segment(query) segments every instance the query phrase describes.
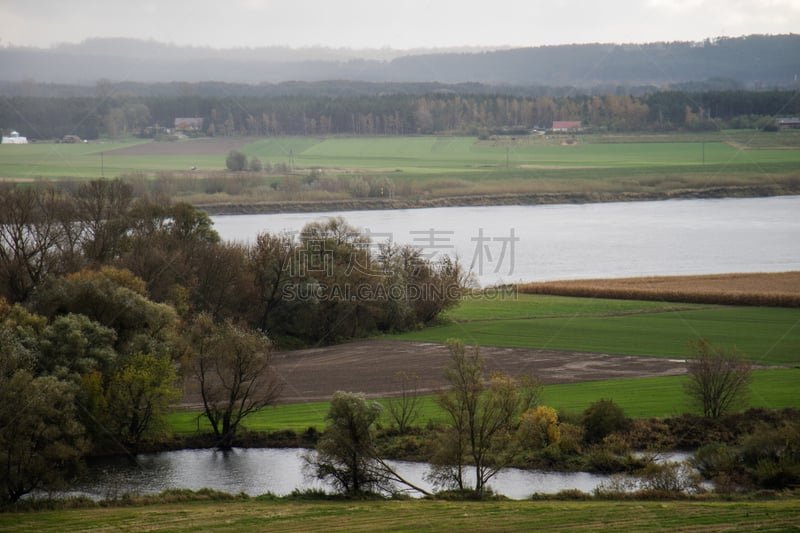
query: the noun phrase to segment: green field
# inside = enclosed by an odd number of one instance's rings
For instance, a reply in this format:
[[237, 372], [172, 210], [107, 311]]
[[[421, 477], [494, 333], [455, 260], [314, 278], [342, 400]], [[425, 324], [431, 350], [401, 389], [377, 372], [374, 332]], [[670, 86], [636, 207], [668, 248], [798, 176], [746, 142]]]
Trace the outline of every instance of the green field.
[[180, 532], [213, 531], [239, 532], [252, 531], [414, 531], [616, 531], [795, 531], [800, 523], [800, 499], [788, 497], [783, 499], [752, 501], [536, 501], [522, 502], [500, 501], [472, 502], [420, 501], [282, 501], [247, 499], [98, 507], [52, 511], [0, 513], [0, 531], [66, 532], [71, 531], [163, 531]]
[[[691, 411], [683, 387], [686, 378], [682, 376], [631, 379], [622, 379], [580, 383], [549, 385], [544, 387], [542, 403], [564, 412], [581, 413], [592, 403], [600, 399], [613, 399], [631, 418], [642, 418], [674, 416]], [[314, 403], [282, 405], [260, 409], [245, 420], [244, 427], [252, 431], [267, 432], [290, 430], [300, 433], [312, 426], [320, 430], [326, 426], [325, 416], [328, 411], [328, 402], [312, 402]], [[748, 406], [777, 409], [791, 407], [800, 408], [800, 397], [797, 393], [797, 385], [800, 381], [800, 369], [755, 371]], [[196, 412], [181, 411], [168, 414], [170, 428], [177, 434], [184, 436], [211, 430], [207, 420]], [[434, 395], [420, 398], [418, 424], [445, 422], [445, 416], [438, 406]], [[380, 422], [387, 427], [393, 424], [385, 412]]]
[[520, 294], [518, 300], [469, 298], [449, 314], [450, 323], [391, 337], [401, 339], [444, 343], [449, 338], [462, 338], [467, 344], [567, 350], [677, 358], [687, 356], [687, 342], [703, 337], [716, 344], [735, 347], [754, 363], [769, 365], [800, 365], [800, 309], [782, 308], [686, 305], [633, 301], [559, 297]]
[[[481, 141], [473, 137], [408, 136], [404, 137], [284, 137], [240, 140], [240, 150], [273, 164], [285, 163], [301, 171], [317, 168], [333, 174], [347, 170], [389, 176], [396, 180], [433, 178], [451, 176], [468, 182], [525, 179], [577, 179], [595, 181], [637, 177], [652, 180], [676, 179], [681, 180], [728, 178], [739, 175], [795, 175], [800, 162], [799, 137], [791, 132], [771, 135], [766, 145], [762, 135], [754, 136], [752, 132], [720, 132], [703, 136], [683, 134], [635, 137], [580, 136], [576, 145], [564, 146], [562, 137], [548, 138], [531, 137]], [[193, 167], [203, 171], [225, 170], [225, 152], [203, 153], [185, 149], [197, 140], [166, 143], [153, 142], [138, 155], [118, 155], [113, 150], [151, 141], [131, 140], [66, 144], [41, 143], [0, 146], [0, 178], [15, 179], [74, 177], [100, 177], [101, 171], [107, 177], [142, 173], [152, 175], [159, 171], [186, 171]], [[758, 149], [747, 149], [754, 139], [759, 139]]]
[[[688, 341], [703, 337], [722, 345], [735, 346], [752, 361], [764, 365], [784, 365], [796, 368], [755, 371], [749, 406], [772, 408], [800, 407], [797, 385], [800, 380], [800, 309], [695, 305], [658, 302], [520, 294], [501, 298], [470, 297], [446, 314], [449, 324], [395, 336], [400, 339], [443, 342], [450, 338], [460, 338], [469, 344], [531, 348], [544, 348], [622, 354], [686, 358]], [[660, 417], [676, 415], [690, 410], [683, 388], [685, 377], [660, 377], [656, 378], [625, 379], [545, 386], [543, 402], [560, 410], [580, 412], [600, 398], [614, 399], [630, 417]], [[309, 427], [324, 428], [328, 404], [323, 402], [280, 406], [264, 409], [247, 419], [245, 426], [253, 431], [274, 431], [288, 429], [301, 433]], [[197, 431], [198, 413], [178, 412], [170, 414], [170, 425], [176, 433], [186, 435]], [[424, 423], [443, 420], [434, 397], [424, 397], [421, 403], [419, 419]], [[201, 418], [202, 431], [210, 429]], [[382, 423], [391, 425], [386, 417]]]

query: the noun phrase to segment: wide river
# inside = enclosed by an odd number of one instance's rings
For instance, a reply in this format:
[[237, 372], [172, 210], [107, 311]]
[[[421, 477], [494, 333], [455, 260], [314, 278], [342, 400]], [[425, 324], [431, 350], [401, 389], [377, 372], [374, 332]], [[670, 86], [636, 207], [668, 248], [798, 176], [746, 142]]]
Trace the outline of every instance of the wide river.
[[370, 234], [375, 244], [389, 241], [417, 246], [428, 257], [435, 258], [444, 253], [457, 258], [472, 270], [479, 284], [484, 286], [505, 282], [661, 275], [705, 274], [739, 272], [771, 272], [800, 270], [800, 195], [764, 198], [656, 201], [590, 204], [433, 208], [426, 209], [218, 216], [213, 217], [216, 229], [224, 239], [251, 243], [261, 231], [299, 233], [305, 224], [341, 215], [350, 225]]

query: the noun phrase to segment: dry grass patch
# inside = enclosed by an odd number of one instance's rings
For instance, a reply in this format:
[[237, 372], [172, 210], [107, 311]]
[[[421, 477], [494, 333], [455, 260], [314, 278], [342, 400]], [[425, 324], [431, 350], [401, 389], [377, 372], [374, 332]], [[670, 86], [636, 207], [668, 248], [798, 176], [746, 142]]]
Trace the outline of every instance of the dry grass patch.
[[521, 293], [585, 297], [593, 297], [699, 303], [788, 307], [800, 307], [800, 271], [776, 273], [745, 273], [685, 276], [669, 276], [611, 279], [579, 280], [545, 282], [522, 284], [517, 287]]

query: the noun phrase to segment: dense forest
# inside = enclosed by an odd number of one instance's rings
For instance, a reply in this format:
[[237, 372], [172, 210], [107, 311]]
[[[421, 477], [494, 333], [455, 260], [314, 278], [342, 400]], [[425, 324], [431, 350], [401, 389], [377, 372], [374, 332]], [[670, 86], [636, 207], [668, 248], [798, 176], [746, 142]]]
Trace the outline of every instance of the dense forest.
[[398, 94], [335, 96], [313, 95], [251, 96], [194, 96], [188, 84], [185, 94], [170, 96], [129, 96], [116, 91], [113, 84], [99, 83], [96, 96], [63, 98], [52, 97], [14, 96], [0, 99], [0, 127], [6, 131], [14, 129], [31, 139], [57, 139], [72, 133], [86, 139], [127, 136], [154, 137], [173, 127], [176, 117], [202, 117], [204, 127], [195, 134], [214, 136], [247, 135], [398, 135], [439, 133], [460, 134], [526, 133], [535, 128], [548, 129], [555, 120], [581, 120], [585, 131], [659, 131], [765, 127], [774, 124], [774, 117], [800, 115], [800, 99], [795, 91], [783, 90], [745, 91], [659, 91], [637, 96], [626, 94], [543, 96], [534, 97], [472, 93], [437, 92], [424, 94]]
[[125, 39], [92, 39], [76, 45], [66, 44], [47, 49], [8, 46], [0, 49], [1, 78], [6, 81], [36, 80], [51, 83], [90, 84], [101, 78], [150, 82], [225, 80], [231, 82], [258, 84], [263, 82], [338, 80], [382, 82], [434, 82], [449, 83], [478, 82], [494, 84], [569, 86], [587, 88], [599, 85], [622, 86], [650, 85], [663, 87], [679, 83], [721, 78], [734, 80], [746, 87], [773, 86], [791, 87], [800, 71], [800, 35], [753, 35], [735, 38], [723, 37], [697, 42], [664, 42], [641, 44], [578, 44], [495, 50], [434, 51], [349, 50], [265, 48], [222, 50], [198, 47], [183, 47], [154, 42]]

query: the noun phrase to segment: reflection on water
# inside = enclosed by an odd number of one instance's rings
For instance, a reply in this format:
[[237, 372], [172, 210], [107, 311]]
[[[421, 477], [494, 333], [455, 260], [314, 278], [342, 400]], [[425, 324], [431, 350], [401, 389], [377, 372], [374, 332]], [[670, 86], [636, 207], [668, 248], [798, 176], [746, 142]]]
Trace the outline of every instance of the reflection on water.
[[[233, 494], [245, 493], [252, 496], [269, 493], [280, 496], [289, 494], [296, 489], [331, 489], [321, 483], [304, 476], [303, 449], [281, 449], [259, 448], [255, 449], [235, 449], [226, 452], [204, 449], [171, 451], [152, 454], [141, 454], [128, 458], [114, 458], [95, 461], [90, 466], [86, 477], [72, 487], [70, 494], [80, 494], [99, 499], [118, 497], [124, 494], [156, 494], [170, 488], [182, 488], [194, 490], [209, 488]], [[534, 493], [550, 494], [569, 489], [591, 492], [608, 477], [586, 473], [539, 472], [505, 468], [489, 485], [497, 492], [513, 499], [523, 499]], [[396, 461], [388, 461], [404, 478], [431, 491], [432, 486], [423, 479], [428, 469], [428, 464]]]

